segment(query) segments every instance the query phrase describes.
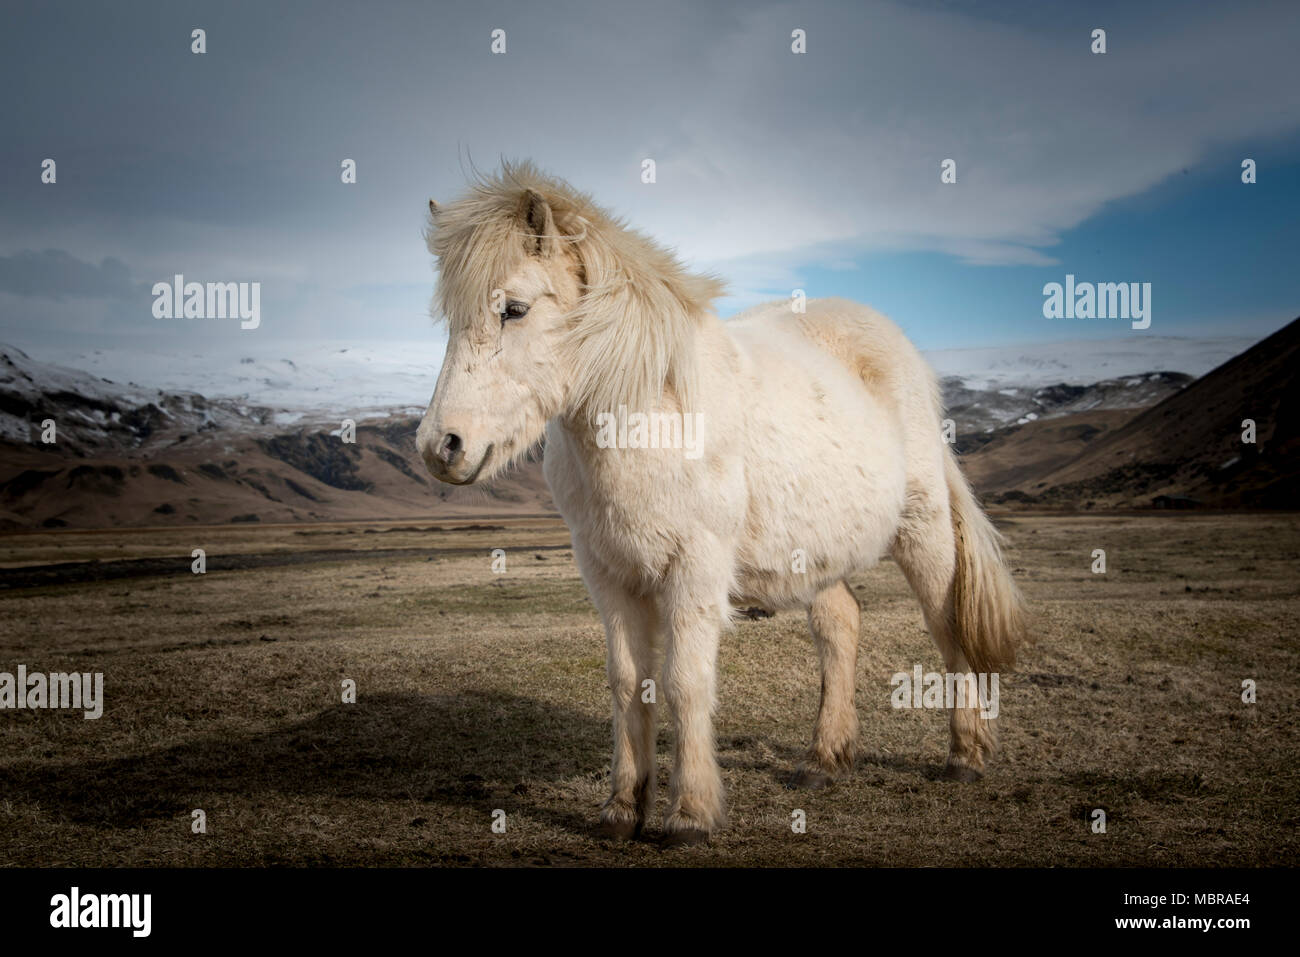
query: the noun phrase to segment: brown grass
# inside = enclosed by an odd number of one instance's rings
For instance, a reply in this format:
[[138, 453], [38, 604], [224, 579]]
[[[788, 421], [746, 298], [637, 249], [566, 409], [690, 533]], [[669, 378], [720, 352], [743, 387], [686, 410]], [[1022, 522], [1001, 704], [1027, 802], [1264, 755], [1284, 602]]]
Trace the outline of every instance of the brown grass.
[[[723, 641], [717, 737], [732, 822], [709, 846], [662, 853], [650, 842], [610, 846], [591, 835], [608, 780], [609, 724], [602, 631], [574, 566], [563, 527], [545, 520], [500, 522], [499, 531], [422, 531], [432, 523], [41, 533], [0, 538], [0, 586], [16, 566], [87, 559], [175, 559], [174, 573], [148, 563], [118, 579], [62, 583], [0, 590], [0, 669], [103, 671], [107, 704], [98, 722], [67, 712], [0, 711], [0, 865], [836, 865], [1244, 865], [1293, 863], [1297, 850], [1297, 618], [1300, 611], [1300, 516], [1045, 517], [1020, 514], [1002, 524], [1014, 568], [1032, 606], [1039, 643], [1002, 682], [1001, 750], [985, 782], [961, 786], [939, 780], [948, 742], [942, 713], [890, 709], [890, 674], [941, 666], [898, 568], [887, 562], [852, 582], [864, 606], [858, 690], [863, 756], [849, 778], [826, 792], [790, 791], [785, 784], [809, 739], [818, 698], [817, 664], [800, 615], [742, 622]], [[213, 556], [301, 553], [299, 562], [190, 574], [189, 550], [202, 546]], [[665, 800], [670, 731], [660, 734], [661, 811]], [[1088, 815], [1099, 806], [1109, 814], [1108, 833], [1092, 834]], [[1240, 702], [1242, 678], [1258, 681], [1259, 703]], [[1107, 549], [1107, 575], [1089, 572], [1094, 547]], [[489, 551], [507, 549], [508, 573], [494, 576]], [[343, 678], [358, 682], [357, 704], [339, 703]], [[190, 810], [207, 812], [208, 834], [190, 833]], [[795, 809], [807, 812], [807, 834], [790, 830]], [[492, 833], [491, 813], [506, 811], [507, 833]]]

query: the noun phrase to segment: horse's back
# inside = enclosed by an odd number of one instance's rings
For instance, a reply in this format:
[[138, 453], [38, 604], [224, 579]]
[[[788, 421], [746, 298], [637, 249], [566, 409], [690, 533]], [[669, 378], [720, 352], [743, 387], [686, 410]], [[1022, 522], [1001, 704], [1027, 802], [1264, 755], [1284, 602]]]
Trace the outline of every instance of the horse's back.
[[[788, 300], [780, 300], [751, 309], [731, 320], [737, 339], [747, 343], [769, 339], [787, 343], [792, 336], [806, 343], [845, 372], [867, 394], [876, 414], [871, 442], [878, 454], [892, 446], [897, 450], [909, 497], [921, 504], [946, 499], [945, 465], [949, 453], [942, 439], [942, 404], [936, 375], [899, 326], [873, 308], [843, 298], [809, 299], [802, 313], [793, 313]], [[872, 427], [864, 420], [859, 428]]]
[[732, 322], [737, 329], [782, 327], [797, 329], [801, 335], [846, 367], [880, 399], [905, 410], [922, 411], [927, 422], [936, 420], [940, 409], [937, 381], [931, 369], [903, 331], [891, 320], [871, 307], [841, 298], [806, 300], [804, 312], [794, 313], [788, 300], [779, 300], [754, 307], [736, 316]]

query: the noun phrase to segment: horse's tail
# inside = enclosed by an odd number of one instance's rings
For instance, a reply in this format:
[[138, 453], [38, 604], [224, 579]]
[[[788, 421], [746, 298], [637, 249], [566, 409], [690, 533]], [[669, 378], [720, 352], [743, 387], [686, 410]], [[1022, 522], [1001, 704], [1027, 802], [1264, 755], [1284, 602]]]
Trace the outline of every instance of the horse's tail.
[[946, 455], [946, 473], [956, 552], [955, 572], [952, 584], [952, 624], [956, 641], [973, 671], [977, 673], [995, 673], [1013, 668], [1018, 646], [1026, 639], [1026, 612], [1023, 599], [1010, 574], [1002, 554], [1002, 537], [981, 509], [953, 454]]

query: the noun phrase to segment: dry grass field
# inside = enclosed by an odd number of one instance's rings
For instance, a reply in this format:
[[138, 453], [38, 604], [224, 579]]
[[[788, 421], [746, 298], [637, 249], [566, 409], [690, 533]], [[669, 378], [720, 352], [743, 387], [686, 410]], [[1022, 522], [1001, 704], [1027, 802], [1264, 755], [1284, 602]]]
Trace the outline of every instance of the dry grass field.
[[[1298, 849], [1300, 674], [1300, 515], [1041, 516], [1022, 513], [1001, 517], [1015, 571], [1033, 606], [1039, 643], [1001, 684], [1001, 753], [984, 782], [963, 786], [939, 780], [948, 740], [944, 713], [890, 708], [891, 673], [942, 667], [899, 570], [888, 561], [853, 582], [864, 609], [858, 687], [862, 753], [854, 773], [827, 791], [790, 791], [786, 782], [810, 736], [820, 683], [801, 614], [741, 622], [723, 640], [717, 738], [732, 820], [709, 846], [660, 852], [653, 819], [645, 841], [611, 846], [592, 834], [608, 781], [609, 725], [602, 630], [574, 566], [566, 530], [554, 520], [505, 519], [488, 528], [414, 523], [260, 526], [15, 534], [0, 539], [0, 671], [103, 671], [106, 708], [99, 721], [62, 711], [0, 711], [0, 866], [489, 865], [875, 865], [1249, 865], [1293, 863]], [[671, 735], [661, 708], [660, 811], [664, 806]], [[190, 573], [192, 548], [208, 550], [207, 574]], [[1090, 572], [1093, 548], [1107, 550], [1107, 574]], [[1107, 833], [1091, 833], [1092, 809], [1107, 810]], [[1241, 702], [1242, 679], [1258, 682], [1258, 703]], [[206, 811], [207, 834], [191, 833], [191, 810]], [[493, 574], [491, 549], [506, 549], [506, 573]], [[357, 682], [356, 704], [341, 703], [343, 679]], [[493, 809], [506, 811], [506, 833], [491, 830]], [[791, 831], [794, 810], [806, 812], [807, 833]]]

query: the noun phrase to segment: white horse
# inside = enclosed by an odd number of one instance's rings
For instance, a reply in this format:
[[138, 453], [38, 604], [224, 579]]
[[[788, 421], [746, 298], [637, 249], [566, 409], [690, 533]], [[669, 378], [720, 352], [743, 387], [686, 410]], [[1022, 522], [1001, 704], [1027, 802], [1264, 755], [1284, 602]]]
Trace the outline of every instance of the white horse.
[[[824, 786], [853, 765], [859, 725], [854, 702], [860, 608], [846, 580], [890, 553], [911, 583], [949, 673], [992, 673], [1011, 666], [1024, 631], [1021, 599], [1001, 556], [998, 534], [981, 510], [941, 434], [941, 408], [935, 376], [895, 324], [869, 308], [842, 299], [810, 300], [799, 314], [786, 301], [760, 306], [724, 324], [709, 309], [721, 290], [716, 279], [687, 273], [673, 255], [602, 210], [589, 197], [523, 163], [477, 182], [466, 197], [442, 207], [432, 202], [429, 247], [439, 264], [438, 310], [449, 326], [447, 354], [416, 442], [429, 471], [444, 483], [466, 484], [487, 480], [545, 436], [544, 474], [572, 535], [576, 561], [605, 627], [614, 739], [611, 795], [600, 810], [601, 831], [620, 840], [637, 836], [656, 802], [655, 709], [643, 681], [658, 680], [675, 726], [675, 762], [663, 831], [665, 844], [701, 842], [725, 822], [724, 791], [714, 751], [713, 721], [719, 639], [739, 601], [773, 609], [806, 608], [822, 671], [821, 703], [811, 746], [796, 775], [796, 784]], [[995, 747], [995, 731], [970, 701], [951, 710], [948, 778], [978, 779]], [[693, 449], [681, 436], [694, 426]]]

